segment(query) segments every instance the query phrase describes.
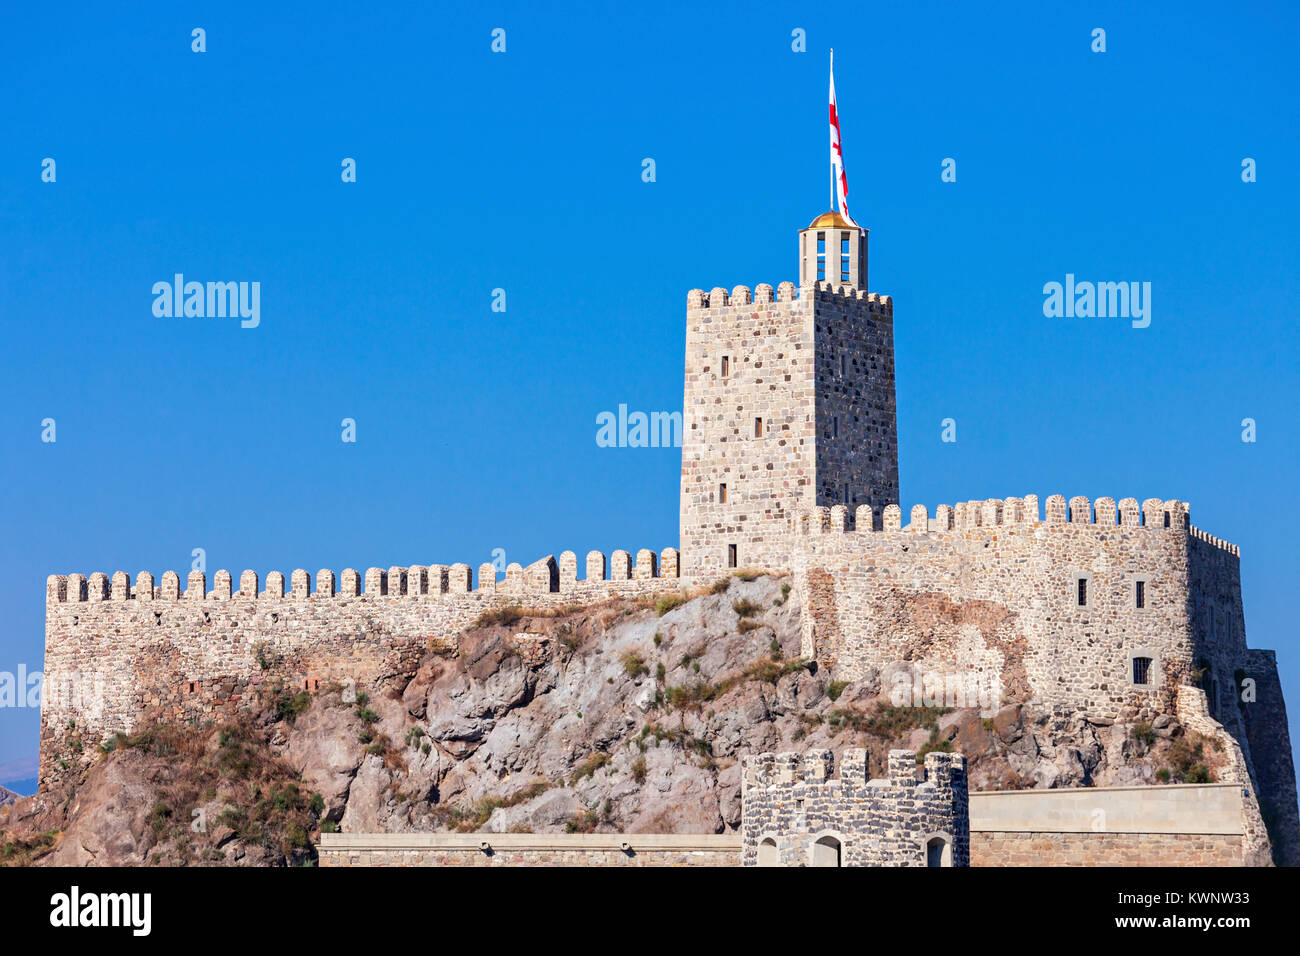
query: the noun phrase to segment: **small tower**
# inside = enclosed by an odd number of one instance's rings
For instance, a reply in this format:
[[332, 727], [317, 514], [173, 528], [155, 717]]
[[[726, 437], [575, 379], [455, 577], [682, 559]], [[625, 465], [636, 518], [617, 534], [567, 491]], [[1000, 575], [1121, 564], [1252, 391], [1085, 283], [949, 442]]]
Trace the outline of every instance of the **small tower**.
[[869, 779], [867, 750], [858, 748], [842, 751], [838, 779], [833, 776], [835, 762], [831, 750], [749, 754], [742, 757], [742, 866], [844, 866], [969, 867], [969, 798], [964, 755], [934, 752], [924, 757], [925, 780], [917, 781], [915, 752], [891, 749], [884, 778]]
[[799, 285], [804, 288], [817, 282], [829, 282], [835, 286], [847, 286], [854, 289], [866, 290], [868, 269], [868, 230], [847, 221], [837, 212], [828, 212], [819, 216], [806, 228], [799, 232]]
[[790, 566], [794, 517], [809, 507], [845, 505], [850, 521], [879, 519], [885, 506], [899, 501], [892, 300], [867, 292], [867, 231], [827, 212], [799, 233], [799, 282], [691, 291], [688, 296], [683, 419], [680, 568], [683, 577], [702, 577], [741, 567], [784, 569]]

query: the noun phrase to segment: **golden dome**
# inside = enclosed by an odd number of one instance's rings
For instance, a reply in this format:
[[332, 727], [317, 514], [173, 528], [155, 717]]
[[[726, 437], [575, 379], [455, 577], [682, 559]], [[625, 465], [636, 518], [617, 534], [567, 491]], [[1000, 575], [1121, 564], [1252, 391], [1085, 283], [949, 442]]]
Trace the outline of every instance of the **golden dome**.
[[861, 228], [861, 227], [850, 223], [843, 218], [838, 212], [833, 211], [822, 214], [818, 217], [810, 224], [809, 229], [820, 228]]

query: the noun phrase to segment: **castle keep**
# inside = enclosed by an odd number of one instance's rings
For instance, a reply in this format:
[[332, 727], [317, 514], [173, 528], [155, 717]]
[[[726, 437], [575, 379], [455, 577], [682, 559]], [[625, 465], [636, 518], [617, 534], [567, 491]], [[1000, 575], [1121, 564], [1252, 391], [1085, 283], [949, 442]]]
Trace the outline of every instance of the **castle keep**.
[[789, 568], [792, 518], [809, 507], [840, 505], [877, 511], [899, 499], [895, 396], [892, 302], [867, 291], [867, 232], [828, 212], [799, 233], [800, 284], [746, 286], [688, 293], [681, 499], [681, 543], [685, 575], [716, 574], [735, 567]]
[[[1169, 714], [1221, 742], [1242, 792], [1248, 846], [1268, 846], [1265, 821], [1280, 860], [1300, 863], [1294, 768], [1274, 653], [1246, 647], [1238, 549], [1193, 526], [1186, 501], [1028, 496], [903, 509], [900, 505], [892, 299], [868, 291], [867, 232], [828, 212], [798, 233], [799, 281], [688, 292], [679, 550], [590, 553], [581, 579], [573, 552], [510, 567], [500, 582], [492, 566], [434, 565], [333, 572], [279, 574], [215, 574], [191, 573], [183, 590], [177, 574], [53, 575], [48, 579], [41, 788], [86, 765], [100, 740], [148, 719], [200, 717], [237, 704], [268, 680], [309, 691], [329, 682], [366, 682], [410, 670], [430, 644], [455, 648], [457, 635], [486, 609], [507, 603], [551, 607], [621, 595], [655, 595], [711, 581], [737, 567], [790, 572], [802, 613], [803, 654], [841, 681], [896, 674], [900, 668], [980, 679], [1003, 701], [1037, 700], [1053, 711], [1101, 724], [1131, 723]], [[847, 832], [863, 822], [841, 806], [789, 816], [794, 770], [769, 755], [746, 764], [745, 860], [757, 862], [766, 826], [810, 836], [825, 829], [841, 833], [839, 852], [857, 854]], [[878, 821], [900, 812], [848, 753], [836, 789], [860, 791]], [[962, 826], [949, 800], [925, 826], [944, 833], [953, 862], [964, 860]], [[922, 843], [874, 841], [869, 862], [916, 862]], [[965, 791], [957, 761], [926, 762], [930, 787]], [[822, 757], [804, 761], [802, 786], [821, 785]], [[775, 841], [781, 860], [808, 847]], [[895, 776], [892, 756], [888, 786], [911, 789]]]

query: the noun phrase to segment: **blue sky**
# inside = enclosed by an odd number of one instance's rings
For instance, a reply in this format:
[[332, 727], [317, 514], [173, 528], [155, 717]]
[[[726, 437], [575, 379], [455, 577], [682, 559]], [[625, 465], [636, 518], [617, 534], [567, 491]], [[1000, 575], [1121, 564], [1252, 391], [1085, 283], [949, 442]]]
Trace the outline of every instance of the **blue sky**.
[[[871, 230], [871, 286], [895, 297], [902, 504], [1051, 493], [1188, 499], [1196, 525], [1241, 546], [1248, 642], [1277, 650], [1300, 737], [1300, 648], [1290, 603], [1300, 566], [1289, 507], [1297, 473], [1297, 239], [1296, 19], [1288, 4], [1015, 4], [993, 13], [970, 4], [592, 5], [564, 14], [528, 4], [422, 5], [407, 13], [348, 3], [289, 13], [267, 3], [69, 5], [15, 6], [0, 39], [0, 311], [5, 329], [0, 415], [0, 671], [42, 664], [44, 577], [53, 572], [188, 570], [193, 548], [205, 548], [209, 573], [489, 561], [494, 548], [523, 563], [547, 553], [677, 544], [679, 451], [597, 447], [595, 416], [606, 409], [680, 410], [686, 290], [795, 279], [795, 231], [827, 207], [826, 49], [833, 45], [853, 214]], [[1069, 273], [1081, 279], [1152, 282], [1152, 322], [1044, 318], [1042, 286]], [[153, 316], [151, 286], [179, 271], [193, 279], [261, 282], [261, 323]], [[0, 781], [22, 778], [37, 749], [37, 712], [7, 708], [0, 726]], [[342, 158], [357, 159], [357, 183], [340, 182]], [[940, 442], [940, 421], [957, 420], [958, 442]], [[207, 53], [190, 52], [192, 28], [206, 29]], [[341, 419], [357, 420], [356, 444], [340, 441]], [[42, 419], [57, 420], [57, 443], [40, 442]], [[1257, 160], [1258, 182], [1241, 182], [1242, 158]], [[957, 160], [957, 182], [940, 183], [943, 158]], [[57, 182], [41, 182], [42, 158], [56, 159]], [[1258, 441], [1240, 441], [1244, 417], [1257, 420]], [[791, 51], [793, 29], [806, 30], [808, 53]], [[495, 27], [506, 29], [506, 53], [490, 52]], [[1090, 52], [1095, 27], [1106, 29], [1106, 53]], [[492, 289], [506, 289], [506, 312], [491, 312]], [[656, 161], [657, 182], [641, 181], [645, 157]]]

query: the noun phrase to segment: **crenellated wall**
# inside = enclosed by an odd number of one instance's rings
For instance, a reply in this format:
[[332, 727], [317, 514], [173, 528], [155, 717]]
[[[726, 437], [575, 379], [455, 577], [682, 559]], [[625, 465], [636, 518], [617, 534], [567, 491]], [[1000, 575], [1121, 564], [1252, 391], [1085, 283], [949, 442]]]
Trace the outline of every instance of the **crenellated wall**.
[[[1139, 719], [1171, 710], [1176, 686], [1188, 678], [1197, 652], [1189, 609], [1192, 597], [1191, 542], [1202, 543], [1188, 523], [1189, 506], [1177, 501], [1123, 499], [1047, 497], [1040, 517], [1038, 496], [939, 505], [932, 517], [923, 505], [911, 508], [907, 525], [897, 504], [878, 513], [860, 507], [851, 532], [845, 507], [811, 509], [797, 517], [795, 573], [805, 598], [804, 654], [833, 667], [838, 678], [852, 679], [895, 662], [914, 662], [937, 670], [996, 675], [1006, 697], [1039, 700], [1110, 719]], [[1147, 686], [1133, 685], [1132, 657], [1152, 657], [1152, 679]], [[1079, 578], [1085, 579], [1086, 605], [1078, 604]], [[1137, 606], [1137, 582], [1142, 582], [1142, 607]], [[1225, 546], [1218, 553], [1235, 562], [1236, 558]]]
[[364, 685], [389, 674], [411, 672], [429, 647], [456, 647], [457, 635], [489, 607], [513, 605], [536, 609], [669, 592], [681, 587], [676, 549], [662, 551], [588, 553], [582, 580], [573, 551], [546, 557], [526, 567], [511, 563], [500, 582], [492, 564], [479, 565], [478, 587], [468, 564], [399, 567], [317, 572], [314, 584], [307, 570], [268, 573], [263, 583], [255, 571], [243, 571], [236, 586], [229, 571], [216, 571], [210, 589], [204, 571], [190, 571], [184, 589], [176, 572], [138, 574], [133, 586], [125, 572], [48, 577], [40, 775], [41, 788], [85, 764], [105, 737], [135, 729], [143, 719], [183, 719], [215, 714], [271, 687], [313, 692], [332, 683]]

